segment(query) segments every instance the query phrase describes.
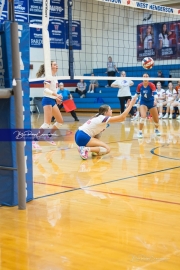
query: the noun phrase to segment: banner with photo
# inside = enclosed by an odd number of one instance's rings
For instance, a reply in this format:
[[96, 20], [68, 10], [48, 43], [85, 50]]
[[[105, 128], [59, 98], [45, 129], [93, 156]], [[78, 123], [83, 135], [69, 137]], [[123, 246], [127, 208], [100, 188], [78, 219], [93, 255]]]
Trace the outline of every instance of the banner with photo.
[[35, 28], [31, 27], [30, 30], [30, 47], [39, 48], [43, 48], [42, 35], [42, 30], [39, 26], [38, 28], [38, 23], [40, 25], [42, 25], [42, 18], [37, 16], [29, 16], [29, 23], [31, 24], [35, 24], [37, 27]]
[[161, 60], [176, 59], [180, 58], [180, 21], [173, 21], [171, 22], [164, 22], [144, 25], [137, 25], [137, 61], [141, 61], [144, 57], [151, 57], [155, 60]]

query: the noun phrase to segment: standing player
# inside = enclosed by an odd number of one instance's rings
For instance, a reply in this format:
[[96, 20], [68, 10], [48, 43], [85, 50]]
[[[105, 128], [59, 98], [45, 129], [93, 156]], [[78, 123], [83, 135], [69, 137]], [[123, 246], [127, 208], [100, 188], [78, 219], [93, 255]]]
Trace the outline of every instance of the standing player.
[[142, 130], [144, 125], [144, 123], [146, 120], [146, 116], [148, 109], [152, 117], [154, 122], [155, 128], [155, 134], [159, 136], [160, 135], [161, 135], [158, 129], [159, 123], [158, 112], [156, 107], [156, 102], [154, 98], [154, 95], [156, 95], [156, 88], [154, 84], [150, 82], [149, 81], [149, 75], [146, 73], [144, 73], [143, 76], [145, 78], [142, 83], [139, 84], [136, 89], [137, 95], [141, 94], [140, 103], [140, 112], [141, 116], [139, 124], [139, 129], [138, 138], [142, 138], [143, 136]]
[[85, 123], [81, 126], [80, 126], [75, 135], [75, 141], [78, 146], [78, 150], [82, 159], [87, 159], [88, 157], [88, 152], [91, 152], [96, 155], [104, 155], [110, 152], [110, 147], [105, 143], [99, 140], [100, 137], [103, 131], [107, 128], [108, 124], [108, 123], [123, 122], [130, 111], [133, 105], [135, 104], [137, 97], [134, 97], [130, 102], [130, 99], [127, 103], [127, 107], [128, 106], [124, 112], [121, 115], [112, 117], [112, 111], [109, 105], [102, 105], [99, 109], [99, 113]]
[[[41, 150], [39, 149], [41, 149], [38, 143], [37, 144], [38, 138], [39, 136], [43, 134], [44, 130], [49, 129], [50, 127], [51, 120], [52, 116], [54, 116], [57, 122], [55, 122], [51, 129], [46, 138], [52, 145], [57, 145], [51, 139], [52, 134], [58, 129], [60, 128], [63, 122], [63, 119], [61, 113], [58, 108], [56, 104], [61, 104], [62, 100], [62, 96], [57, 94], [58, 84], [58, 82], [55, 77], [58, 67], [56, 62], [52, 60], [51, 65], [51, 67], [52, 77], [50, 81], [48, 78], [44, 81], [44, 96], [42, 100], [42, 103], [44, 111], [44, 123], [41, 125], [40, 129], [33, 142], [33, 149]], [[45, 73], [44, 65], [41, 65], [36, 75], [37, 77], [41, 77], [46, 74]]]

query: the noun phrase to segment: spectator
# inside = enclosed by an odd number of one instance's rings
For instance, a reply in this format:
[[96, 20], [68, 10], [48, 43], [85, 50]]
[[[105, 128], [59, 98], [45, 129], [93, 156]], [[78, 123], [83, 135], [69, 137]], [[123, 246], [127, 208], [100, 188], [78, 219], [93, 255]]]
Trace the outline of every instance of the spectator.
[[[134, 85], [133, 81], [127, 80], [128, 79], [123, 79], [123, 77], [126, 77], [126, 72], [122, 70], [121, 75], [122, 78], [120, 78], [111, 84], [111, 87], [118, 88], [119, 88], [118, 95], [119, 100], [121, 109], [121, 113], [123, 113], [125, 109], [125, 104], [131, 97], [130, 86]], [[130, 112], [133, 116], [133, 107]]]
[[[97, 86], [99, 85], [97, 80], [94, 80], [92, 77], [92, 80], [90, 82], [88, 93], [94, 93], [94, 91], [95, 87], [99, 87]], [[94, 74], [94, 73], [92, 73], [91, 75], [93, 78]]]
[[[175, 109], [175, 107], [178, 107], [179, 115], [179, 116], [175, 119], [180, 120], [180, 86], [179, 89], [177, 93], [176, 100], [171, 104], [170, 109], [170, 114], [172, 117], [173, 112]], [[170, 116], [169, 118], [171, 119]]]
[[173, 88], [173, 84], [170, 82], [168, 85], [168, 90], [166, 92], [166, 96], [167, 108], [166, 113], [163, 117], [163, 119], [168, 118], [169, 110], [170, 112], [169, 119], [172, 119], [172, 111], [170, 111], [170, 106], [172, 109], [172, 103], [174, 103], [174, 101], [175, 101], [177, 97], [177, 93], [175, 89]]
[[[114, 62], [112, 62], [112, 58], [110, 55], [108, 58], [107, 66], [107, 70], [106, 72], [110, 78], [111, 75], [111, 77], [115, 77], [116, 72], [120, 73], [119, 72]], [[112, 80], [108, 80], [108, 85], [106, 85], [106, 87], [110, 87], [112, 82], [113, 82]]]
[[[161, 70], [160, 70], [157, 72], [158, 76], [156, 77], [160, 78], [164, 78], [164, 76]], [[160, 82], [162, 87], [163, 86], [165, 85], [165, 81], [162, 81], [158, 80], [160, 81], [155, 81], [153, 82], [156, 87], [157, 82]]]
[[176, 87], [175, 88], [176, 92], [179, 93], [180, 91], [180, 81], [178, 81], [178, 83]]
[[157, 82], [157, 88], [156, 90], [157, 94], [155, 98], [157, 103], [157, 106], [159, 114], [159, 118], [162, 118], [163, 116], [162, 112], [163, 108], [164, 105], [165, 107], [166, 103], [167, 105], [166, 98], [165, 90], [161, 88], [161, 83], [159, 82]]
[[86, 86], [87, 86], [83, 79], [82, 78], [78, 84], [77, 85], [77, 89], [76, 87], [75, 92], [77, 92], [80, 96], [80, 98], [84, 98], [86, 93]]
[[[68, 100], [69, 99], [73, 99], [72, 94], [71, 96], [70, 91], [64, 88], [64, 84], [61, 82], [59, 85], [59, 91], [58, 89], [57, 94], [62, 96], [62, 101]], [[70, 112], [75, 121], [79, 121], [78, 117], [77, 116], [75, 111], [73, 110], [71, 111]], [[57, 105], [60, 111], [61, 108], [63, 108], [63, 103], [61, 104], [57, 104]], [[55, 118], [53, 117], [51, 121], [53, 122]]]

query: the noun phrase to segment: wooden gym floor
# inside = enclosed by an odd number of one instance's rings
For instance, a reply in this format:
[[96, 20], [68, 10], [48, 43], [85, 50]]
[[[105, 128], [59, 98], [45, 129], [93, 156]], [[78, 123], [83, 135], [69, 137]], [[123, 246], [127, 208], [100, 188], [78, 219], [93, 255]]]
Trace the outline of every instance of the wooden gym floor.
[[[144, 131], [145, 139], [137, 140], [138, 122], [132, 123], [129, 118], [123, 123], [111, 124], [104, 133], [102, 139], [110, 145], [112, 150], [110, 154], [102, 157], [94, 157], [84, 161], [79, 157], [74, 140], [74, 131], [92, 115], [79, 113], [80, 122], [74, 122], [69, 114], [64, 114], [65, 123], [62, 129], [62, 140], [53, 146], [41, 141], [42, 152], [34, 152], [33, 156], [34, 172], [34, 200], [27, 204], [27, 211], [20, 211], [16, 208], [0, 207], [0, 270], [90, 270], [176, 270], [180, 270], [180, 235], [179, 231], [180, 225], [180, 121], [172, 120], [160, 120], [161, 137], [154, 137], [153, 132], [153, 123], [148, 119]], [[42, 116], [32, 115], [32, 121], [33, 127], [39, 127], [43, 121]]]

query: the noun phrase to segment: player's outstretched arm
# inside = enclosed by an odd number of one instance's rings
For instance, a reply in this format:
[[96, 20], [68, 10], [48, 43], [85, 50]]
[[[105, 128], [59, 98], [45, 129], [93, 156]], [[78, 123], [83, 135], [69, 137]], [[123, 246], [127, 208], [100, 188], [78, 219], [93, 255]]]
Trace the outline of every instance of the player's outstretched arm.
[[112, 82], [111, 87], [115, 88], [119, 88], [119, 85], [113, 83]]
[[118, 116], [111, 117], [108, 122], [111, 123], [119, 122], [123, 122], [124, 121], [126, 117], [129, 113], [131, 109], [136, 102], [137, 98], [137, 96], [134, 96], [130, 101], [129, 99], [127, 103], [127, 107], [126, 109], [123, 113]]

